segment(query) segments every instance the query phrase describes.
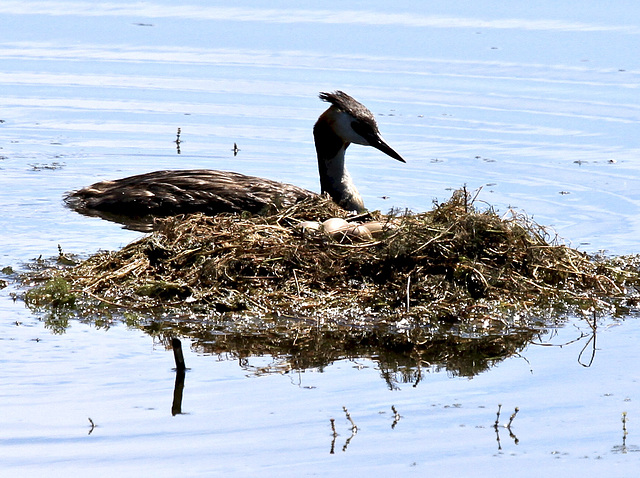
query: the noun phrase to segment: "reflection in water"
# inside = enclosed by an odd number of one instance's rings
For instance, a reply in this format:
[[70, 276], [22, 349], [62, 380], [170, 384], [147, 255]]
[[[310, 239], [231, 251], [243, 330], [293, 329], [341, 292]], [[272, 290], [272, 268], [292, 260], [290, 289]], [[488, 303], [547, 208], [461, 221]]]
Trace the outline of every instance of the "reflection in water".
[[[514, 330], [507, 334], [473, 337], [447, 332], [434, 333], [421, 326], [402, 331], [387, 325], [368, 327], [357, 327], [317, 324], [313, 326], [294, 319], [261, 320], [253, 322], [246, 318], [235, 321], [196, 320], [177, 322], [156, 320], [140, 327], [148, 333], [161, 338], [171, 335], [180, 335], [192, 338], [192, 347], [200, 353], [237, 358], [241, 367], [257, 375], [272, 373], [287, 373], [295, 370], [322, 369], [336, 361], [346, 359], [370, 358], [379, 364], [380, 374], [389, 389], [397, 389], [401, 383], [410, 383], [417, 387], [424, 374], [445, 370], [452, 376], [471, 377], [487, 370], [492, 366], [524, 349], [535, 338], [539, 338], [543, 330]], [[251, 357], [272, 357], [270, 364], [251, 365]]]
[[[346, 407], [342, 407], [345, 415], [351, 426], [350, 430], [351, 434], [346, 440], [342, 448], [342, 452], [346, 452], [349, 445], [351, 441], [355, 436], [358, 432], [358, 428]], [[335, 423], [335, 419], [331, 418], [330, 420], [332, 432], [332, 439], [330, 449], [330, 454], [335, 454], [335, 448], [336, 440], [339, 435], [336, 430]]]
[[[346, 407], [343, 408], [346, 418], [350, 425], [350, 436], [346, 439], [342, 448], [343, 453], [347, 451], [348, 446], [359, 430], [358, 426], [355, 423]], [[330, 454], [335, 454], [336, 439], [341, 435], [336, 430], [335, 419], [331, 417], [330, 421], [332, 433], [332, 437], [330, 449]], [[394, 418], [391, 427], [392, 431], [394, 429], [402, 417], [401, 416], [396, 409], [395, 406], [391, 406], [391, 409], [394, 414]]]
[[[573, 343], [578, 342], [586, 338], [586, 342], [578, 354], [577, 361], [583, 367], [588, 368], [592, 365], [595, 359], [597, 347], [596, 346], [598, 327], [598, 315], [596, 311], [591, 311], [591, 317], [588, 317], [586, 313], [583, 313], [585, 322], [587, 323], [591, 331], [591, 333], [580, 332], [579, 336], [567, 342], [560, 344], [554, 344], [549, 342], [550, 337], [547, 338], [547, 342], [543, 343], [536, 342], [533, 344], [548, 347], [563, 347]], [[590, 355], [586, 361], [585, 359], [588, 353], [590, 349]], [[551, 336], [555, 335], [554, 331]]]
[[177, 137], [175, 141], [174, 142], [176, 145], [176, 152], [178, 155], [181, 154], [180, 144], [182, 142], [180, 138], [181, 132], [181, 128], [178, 128], [177, 131]]
[[97, 426], [91, 418], [89, 417], [88, 419], [90, 423], [90, 428], [88, 432], [88, 435], [91, 435], [94, 430]]
[[519, 410], [517, 406], [513, 413], [509, 418], [508, 424], [501, 425], [499, 424], [502, 405], [500, 403], [498, 406], [497, 416], [493, 426], [496, 434], [496, 438], [498, 445], [498, 450], [501, 451], [502, 449], [500, 438], [500, 433], [499, 428], [505, 428], [509, 433], [509, 437], [513, 440], [515, 445], [518, 445], [519, 441], [516, 435], [512, 432], [511, 426]]
[[627, 442], [628, 433], [627, 428], [628, 415], [626, 411], [622, 413], [621, 422], [622, 420], [622, 433], [621, 444], [617, 445], [612, 448], [612, 452], [618, 454], [626, 454], [630, 452], [640, 452], [640, 447], [633, 445], [628, 445]]
[[[578, 358], [578, 362], [584, 367], [590, 367], [593, 363], [596, 353], [596, 347], [597, 325], [597, 315], [595, 311], [594, 311], [590, 322], [588, 319], [587, 322], [591, 328], [592, 332], [584, 346], [581, 350]], [[591, 356], [587, 362], [583, 362], [582, 359], [583, 355], [589, 346], [591, 343]]]
[[[477, 334], [456, 329], [455, 324], [434, 324], [428, 323], [399, 326], [393, 324], [379, 323], [353, 325], [344, 320], [331, 322], [289, 317], [254, 317], [229, 313], [217, 316], [190, 312], [181, 317], [152, 314], [139, 311], [129, 311], [122, 315], [110, 308], [96, 306], [89, 317], [78, 317], [75, 310], [32, 307], [33, 311], [42, 315], [46, 328], [55, 333], [63, 333], [69, 325], [69, 319], [76, 319], [102, 329], [107, 329], [115, 322], [122, 321], [132, 327], [139, 328], [167, 345], [172, 344], [176, 360], [176, 371], [186, 370], [177, 336], [190, 338], [193, 349], [202, 354], [216, 355], [237, 360], [241, 368], [255, 375], [261, 375], [324, 368], [337, 361], [344, 360], [370, 359], [378, 364], [380, 376], [391, 390], [399, 389], [402, 384], [411, 384], [416, 388], [427, 374], [445, 371], [452, 377], [471, 377], [484, 372], [511, 356], [518, 355], [530, 344], [550, 346], [548, 332], [563, 324], [565, 320], [560, 318], [541, 320], [537, 326], [505, 328], [493, 334]], [[592, 356], [587, 363], [579, 362], [584, 366], [589, 367], [595, 358], [596, 316], [590, 324], [592, 334], [581, 333], [572, 342], [588, 339], [578, 359], [580, 360], [588, 345], [592, 345]], [[270, 357], [270, 361], [255, 363], [251, 360], [257, 357]]]
[[180, 340], [176, 338], [172, 338], [171, 341], [176, 367], [176, 378], [174, 388], [172, 407], [172, 415], [174, 416], [182, 413], [181, 407], [184, 387], [186, 367], [182, 350], [182, 345]]
[[183, 414], [181, 407], [182, 403], [183, 394], [185, 378], [185, 370], [181, 369], [176, 369], [176, 378], [174, 388], [172, 407], [171, 411], [173, 416]]
[[335, 419], [331, 418], [330, 420], [332, 431], [332, 439], [330, 451], [330, 455], [335, 453], [335, 442], [337, 437], [339, 436], [336, 430], [335, 425]]
[[391, 407], [391, 409], [394, 414], [394, 418], [393, 422], [391, 426], [392, 429], [395, 429], [396, 426], [399, 422], [402, 417], [398, 412], [393, 404]]

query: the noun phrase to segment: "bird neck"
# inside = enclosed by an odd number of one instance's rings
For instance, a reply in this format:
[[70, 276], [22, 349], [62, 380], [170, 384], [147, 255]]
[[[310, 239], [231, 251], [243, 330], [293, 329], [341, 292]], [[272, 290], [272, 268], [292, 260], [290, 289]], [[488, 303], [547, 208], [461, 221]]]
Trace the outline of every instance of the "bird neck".
[[344, 142], [332, 129], [332, 107], [325, 112], [321, 115], [313, 130], [319, 170], [321, 189], [321, 193], [328, 193], [336, 203], [346, 210], [361, 212], [365, 210], [363, 201], [345, 166], [345, 152], [350, 143]]

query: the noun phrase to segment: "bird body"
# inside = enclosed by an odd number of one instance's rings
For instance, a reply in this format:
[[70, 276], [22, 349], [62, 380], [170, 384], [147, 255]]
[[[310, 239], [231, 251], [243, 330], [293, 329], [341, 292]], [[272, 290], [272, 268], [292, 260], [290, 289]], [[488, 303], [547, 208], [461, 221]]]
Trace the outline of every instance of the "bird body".
[[[168, 170], [152, 172], [110, 181], [102, 181], [66, 195], [65, 201], [71, 208], [81, 213], [127, 223], [122, 219], [163, 216], [199, 212], [212, 215], [223, 212], [241, 212], [262, 213], [274, 204], [288, 206], [306, 198], [314, 196], [313, 192], [288, 184], [233, 172], [200, 169], [196, 170]], [[367, 108], [344, 92], [337, 91], [332, 93], [321, 93], [319, 98], [332, 104], [318, 119], [313, 130], [319, 169], [321, 191], [330, 195], [335, 202], [346, 210], [361, 212], [365, 210], [363, 201], [345, 166], [345, 153], [348, 146], [353, 143], [375, 147], [396, 160], [405, 161], [381, 137], [374, 116]]]
[[79, 212], [86, 213], [103, 211], [116, 215], [137, 217], [148, 216], [164, 216], [200, 212], [211, 215], [224, 212], [235, 213], [246, 211], [253, 213], [264, 212], [271, 204], [292, 205], [299, 201], [315, 195], [315, 193], [296, 186], [262, 178], [231, 172], [214, 170], [198, 169], [196, 170], [163, 170], [128, 177], [116, 180], [100, 182], [71, 194], [65, 199], [68, 205]]

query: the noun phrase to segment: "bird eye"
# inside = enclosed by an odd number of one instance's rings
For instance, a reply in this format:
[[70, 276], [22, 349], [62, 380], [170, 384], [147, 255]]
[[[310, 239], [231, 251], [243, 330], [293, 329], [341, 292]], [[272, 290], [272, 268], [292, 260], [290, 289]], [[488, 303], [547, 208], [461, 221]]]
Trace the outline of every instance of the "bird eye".
[[369, 140], [376, 135], [373, 129], [368, 124], [361, 122], [357, 121], [353, 121], [351, 124], [352, 129], [359, 135], [363, 138]]

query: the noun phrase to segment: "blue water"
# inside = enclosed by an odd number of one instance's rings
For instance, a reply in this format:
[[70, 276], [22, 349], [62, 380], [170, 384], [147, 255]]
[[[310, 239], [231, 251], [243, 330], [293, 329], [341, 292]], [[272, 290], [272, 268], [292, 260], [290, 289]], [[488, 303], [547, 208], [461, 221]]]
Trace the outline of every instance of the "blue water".
[[[423, 211], [458, 187], [481, 188], [477, 204], [490, 204], [506, 214], [511, 206], [555, 230], [565, 241], [587, 252], [637, 253], [640, 228], [640, 57], [640, 6], [632, 2], [537, 2], [528, 5], [487, 1], [461, 2], [332, 2], [236, 2], [229, 6], [194, 0], [181, 6], [172, 2], [4, 1], [0, 2], [0, 103], [0, 227], [0, 265], [22, 270], [32, 258], [56, 256], [59, 249], [86, 256], [100, 249], [117, 249], [140, 236], [115, 224], [78, 215], [62, 207], [63, 193], [101, 180], [164, 168], [217, 168], [264, 176], [319, 190], [311, 129], [324, 107], [317, 92], [343, 89], [373, 110], [384, 138], [408, 161], [403, 165], [370, 148], [349, 147], [348, 165], [369, 209], [409, 208]], [[616, 322], [602, 318], [594, 364], [585, 368], [577, 360], [587, 338], [563, 347], [530, 346], [518, 356], [473, 379], [454, 378], [433, 367], [417, 387], [387, 388], [374, 357], [338, 362], [322, 370], [291, 371], [282, 359], [253, 357], [254, 366], [187, 350], [188, 372], [182, 416], [170, 416], [173, 381], [172, 354], [138, 331], [117, 325], [106, 331], [73, 322], [65, 335], [54, 335], [18, 301], [11, 300], [12, 287], [0, 290], [0, 340], [3, 473], [51, 477], [78, 470], [90, 474], [276, 476], [502, 475], [535, 476], [545, 472], [566, 476], [632, 476], [638, 465], [637, 346], [640, 334], [635, 317]], [[499, 451], [493, 424], [498, 403], [503, 403], [503, 423], [516, 405], [521, 409], [513, 424], [518, 444], [501, 428]], [[591, 330], [578, 320], [542, 341], [563, 344]], [[350, 432], [342, 407], [346, 405], [360, 429], [342, 451]], [[629, 413], [627, 448], [622, 447], [622, 411]], [[338, 434], [332, 456], [330, 418], [335, 418]], [[392, 404], [402, 416], [394, 430]], [[231, 152], [234, 142], [242, 149], [236, 158]], [[90, 434], [88, 416], [99, 426]], [[174, 141], [181, 128], [180, 155]], [[282, 372], [261, 374], [264, 367]]]

